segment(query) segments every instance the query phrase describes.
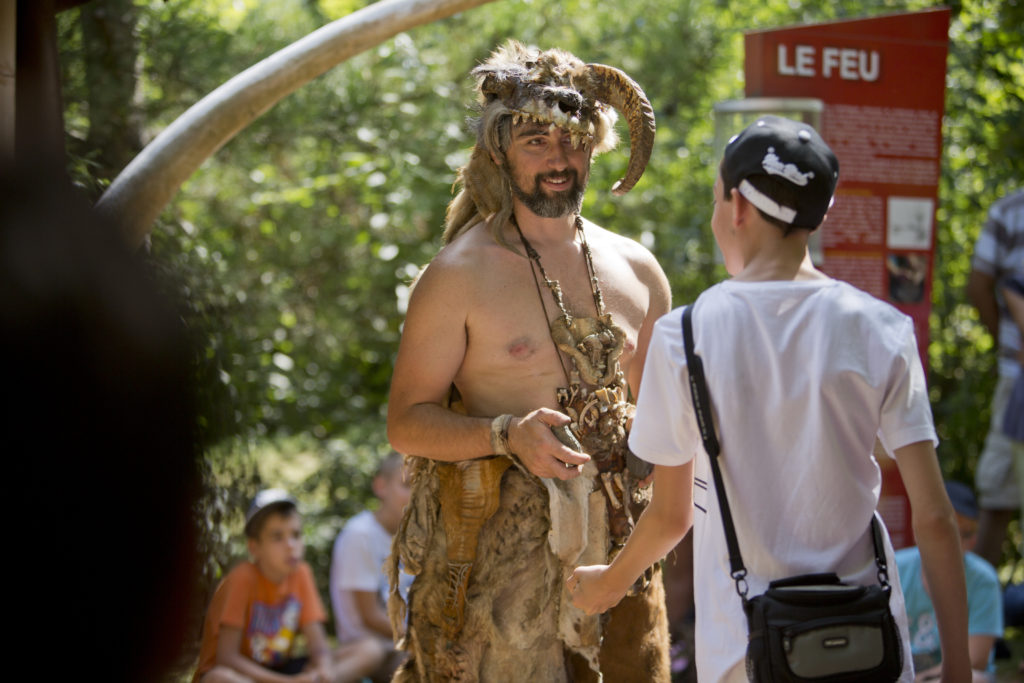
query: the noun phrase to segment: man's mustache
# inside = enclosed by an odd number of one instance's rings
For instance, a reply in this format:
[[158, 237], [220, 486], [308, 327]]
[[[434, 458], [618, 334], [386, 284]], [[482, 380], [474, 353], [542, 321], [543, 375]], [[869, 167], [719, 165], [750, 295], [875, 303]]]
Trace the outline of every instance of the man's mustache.
[[538, 174], [534, 177], [538, 185], [542, 180], [553, 179], [559, 180], [566, 179], [576, 182], [578, 178], [577, 172], [573, 169], [569, 169], [562, 171], [552, 171]]

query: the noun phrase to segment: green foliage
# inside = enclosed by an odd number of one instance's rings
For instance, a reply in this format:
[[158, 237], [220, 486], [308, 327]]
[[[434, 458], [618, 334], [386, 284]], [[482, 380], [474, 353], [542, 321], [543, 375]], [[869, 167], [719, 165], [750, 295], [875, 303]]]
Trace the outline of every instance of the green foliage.
[[[596, 160], [584, 206], [588, 216], [651, 247], [669, 275], [676, 304], [682, 304], [725, 275], [714, 259], [709, 223], [715, 158], [712, 107], [717, 100], [742, 98], [742, 34], [746, 30], [928, 8], [922, 0], [731, 2], [727, 0], [637, 0], [633, 2], [501, 0], [399, 36], [339, 66], [279, 103], [226, 145], [187, 182], [152, 232], [151, 257], [165, 271], [168, 290], [186, 302], [206, 394], [202, 416], [210, 486], [205, 505], [212, 578], [242, 551], [227, 539], [239, 529], [245, 502], [260, 485], [291, 485], [306, 505], [310, 560], [324, 581], [331, 542], [344, 519], [370, 502], [366, 479], [374, 461], [388, 450], [384, 432], [387, 392], [410, 280], [436, 251], [454, 174], [472, 143], [464, 123], [473, 94], [468, 71], [505, 38], [568, 49], [586, 60], [620, 66], [644, 86], [654, 105], [659, 131], [650, 166], [635, 190], [618, 200], [607, 191], [626, 167], [628, 144]], [[1019, 0], [966, 0], [954, 6], [929, 358], [931, 390], [946, 474], [969, 481], [985, 430], [993, 375], [992, 343], [963, 297], [971, 247], [991, 202], [1020, 184], [1024, 142], [1022, 6]], [[272, 3], [187, 0], [137, 0], [138, 86], [134, 101], [145, 137], [152, 137], [193, 103], [230, 77], [329, 21], [368, 4], [349, 0], [291, 0]], [[73, 175], [95, 194], [111, 179], [97, 176], [83, 145], [93, 113], [84, 104], [88, 88], [77, 10], [61, 16], [62, 67]], [[310, 456], [319, 464], [296, 479], [283, 475], [281, 465]]]
[[932, 338], [929, 350], [930, 388], [946, 474], [970, 482], [990, 416], [989, 401], [996, 379], [994, 342], [978, 320], [976, 311], [967, 303], [964, 292], [970, 267], [969, 257], [990, 205], [997, 199], [1021, 187], [1024, 170], [1024, 41], [1019, 30], [1024, 3], [985, 0], [963, 4], [952, 26], [944, 132], [944, 154], [938, 215], [936, 272], [942, 275], [933, 279], [933, 312], [930, 323]]

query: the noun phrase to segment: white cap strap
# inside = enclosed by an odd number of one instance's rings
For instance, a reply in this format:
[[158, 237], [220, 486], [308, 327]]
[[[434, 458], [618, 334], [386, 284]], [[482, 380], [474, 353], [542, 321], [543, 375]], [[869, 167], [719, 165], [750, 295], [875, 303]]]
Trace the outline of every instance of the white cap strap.
[[796, 210], [780, 205], [769, 197], [761, 192], [752, 185], [748, 180], [744, 179], [738, 186], [738, 192], [756, 207], [769, 215], [790, 225], [797, 215]]

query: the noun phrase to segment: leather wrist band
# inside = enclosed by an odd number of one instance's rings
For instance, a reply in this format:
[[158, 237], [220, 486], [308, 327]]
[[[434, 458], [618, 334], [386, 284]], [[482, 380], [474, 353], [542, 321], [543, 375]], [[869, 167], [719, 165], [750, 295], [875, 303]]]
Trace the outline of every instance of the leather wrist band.
[[491, 449], [494, 454], [507, 456], [511, 454], [508, 441], [508, 431], [512, 420], [514, 416], [510, 414], [504, 414], [494, 418], [491, 423]]

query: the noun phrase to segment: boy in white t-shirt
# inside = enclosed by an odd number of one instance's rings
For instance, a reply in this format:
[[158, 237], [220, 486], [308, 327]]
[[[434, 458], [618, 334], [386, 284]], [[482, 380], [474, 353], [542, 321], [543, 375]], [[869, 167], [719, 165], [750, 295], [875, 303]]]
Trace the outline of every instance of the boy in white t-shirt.
[[[799, 574], [834, 571], [846, 582], [865, 584], [878, 582], [869, 526], [880, 492], [880, 471], [871, 454], [876, 436], [897, 462], [910, 499], [915, 536], [922, 550], [923, 568], [934, 591], [942, 644], [944, 681], [970, 681], [964, 578], [955, 516], [945, 492], [934, 448], [936, 438], [911, 320], [892, 307], [815, 269], [806, 248], [809, 234], [823, 222], [838, 181], [838, 160], [812, 127], [786, 119], [765, 115], [728, 143], [715, 184], [712, 229], [732, 278], [705, 291], [693, 306], [694, 348], [703, 361], [721, 446], [721, 465], [751, 596], [764, 592], [769, 581]], [[669, 552], [693, 523], [697, 674], [701, 681], [743, 681], [745, 677], [746, 619], [732, 578], [718, 502], [689, 393], [679, 308], [657, 321], [650, 344], [629, 445], [638, 456], [656, 464], [653, 498], [626, 545], [610, 566], [579, 567], [566, 582], [576, 605], [592, 614], [615, 605], [643, 569]], [[903, 597], [893, 570], [891, 606], [902, 635], [905, 667], [901, 681], [913, 681]], [[883, 533], [887, 560], [892, 568], [892, 546]]]
[[[395, 649], [394, 642], [404, 634], [393, 634], [386, 610], [389, 582], [383, 566], [391, 551], [392, 540], [410, 496], [410, 490], [405, 479], [402, 455], [392, 452], [380, 462], [372, 480], [372, 489], [380, 504], [375, 511], [365, 510], [353, 516], [335, 539], [330, 570], [330, 593], [338, 640], [344, 643], [372, 635], [380, 639], [387, 645], [390, 655], [372, 678], [376, 681], [390, 680], [394, 671], [406, 656]], [[406, 591], [413, 577], [403, 573], [400, 589]]]

